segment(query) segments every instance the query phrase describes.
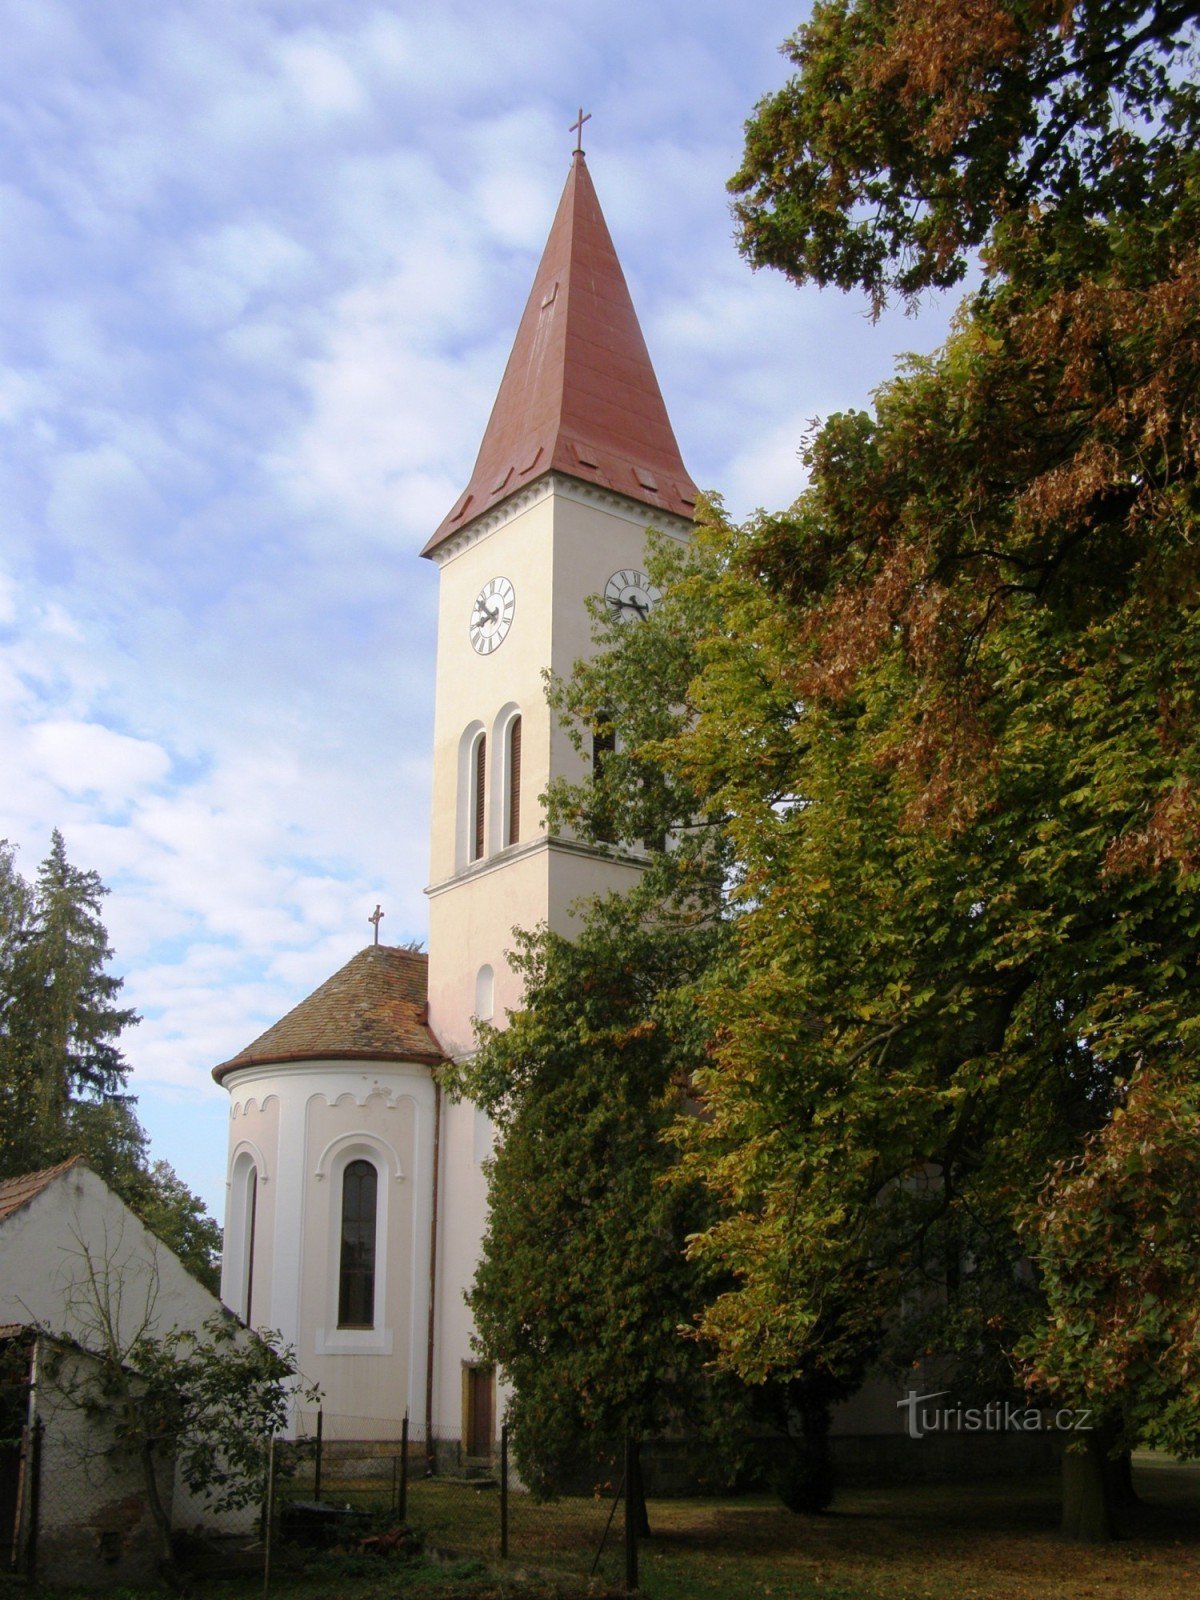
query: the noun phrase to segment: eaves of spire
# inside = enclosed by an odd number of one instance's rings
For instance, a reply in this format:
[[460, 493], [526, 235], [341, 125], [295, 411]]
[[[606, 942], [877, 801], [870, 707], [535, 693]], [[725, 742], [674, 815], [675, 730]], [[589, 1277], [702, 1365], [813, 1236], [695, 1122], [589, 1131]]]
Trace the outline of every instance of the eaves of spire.
[[582, 153], [576, 153], [468, 485], [421, 553], [429, 556], [439, 545], [515, 492], [552, 471], [593, 483], [665, 512], [691, 519], [697, 491], [683, 463], [632, 301]]

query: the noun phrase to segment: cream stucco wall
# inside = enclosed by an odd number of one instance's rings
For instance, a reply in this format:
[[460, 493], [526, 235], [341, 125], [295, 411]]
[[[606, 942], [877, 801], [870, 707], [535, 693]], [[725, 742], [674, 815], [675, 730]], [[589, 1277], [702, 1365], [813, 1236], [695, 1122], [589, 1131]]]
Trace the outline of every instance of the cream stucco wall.
[[0, 1225], [0, 1323], [35, 1324], [89, 1348], [99, 1348], [98, 1320], [110, 1322], [121, 1348], [129, 1347], [143, 1331], [155, 1337], [176, 1328], [197, 1329], [221, 1308], [216, 1299], [88, 1168], [78, 1166], [70, 1168]]
[[[239, 1156], [255, 1150], [262, 1157], [254, 1252], [253, 1319], [255, 1326], [277, 1328], [295, 1348], [304, 1378], [321, 1386], [328, 1437], [395, 1437], [406, 1411], [419, 1418], [424, 1408], [435, 1091], [430, 1070], [421, 1064], [316, 1060], [240, 1069], [224, 1079], [231, 1096], [229, 1218], [235, 1223]], [[341, 1211], [341, 1176], [349, 1160], [370, 1159], [378, 1173], [374, 1327], [367, 1329], [338, 1329], [336, 1303]], [[245, 1245], [230, 1226], [223, 1295], [234, 1297], [241, 1287]]]
[[[0, 1224], [0, 1323], [35, 1325], [90, 1352], [128, 1351], [139, 1337], [159, 1338], [177, 1329], [199, 1331], [209, 1319], [222, 1313], [220, 1303], [89, 1168], [72, 1166]], [[113, 1535], [121, 1552], [152, 1551], [153, 1541], [134, 1463], [118, 1454], [104, 1453], [104, 1417], [80, 1408], [69, 1363], [36, 1380], [33, 1409], [47, 1423], [42, 1516], [47, 1530], [46, 1571], [58, 1571], [62, 1582], [114, 1581], [107, 1559]], [[214, 1513], [202, 1496], [187, 1495], [180, 1484], [175, 1487], [176, 1527], [213, 1526], [230, 1533], [247, 1525], [242, 1513]], [[122, 1556], [117, 1577], [138, 1577]], [[81, 1382], [92, 1369], [82, 1356], [77, 1364]], [[90, 1555], [93, 1571], [76, 1570]], [[168, 1482], [163, 1497], [172, 1500]]]
[[[507, 960], [515, 929], [545, 924], [568, 933], [581, 898], [630, 887], [641, 871], [635, 861], [617, 860], [572, 841], [548, 838], [540, 798], [552, 777], [582, 777], [585, 763], [546, 706], [545, 669], [566, 678], [577, 659], [591, 654], [593, 623], [586, 604], [617, 570], [644, 567], [648, 524], [665, 520], [633, 502], [556, 474], [525, 490], [451, 541], [438, 555], [440, 580], [430, 883], [429, 984], [430, 1023], [444, 1049], [455, 1058], [471, 1053], [481, 968], [493, 973], [491, 1018], [498, 1023], [521, 1003], [520, 985]], [[462, 1428], [463, 1367], [476, 1359], [464, 1293], [472, 1282], [487, 1217], [485, 1176], [481, 1164], [491, 1150], [492, 1132], [483, 1114], [467, 1102], [446, 1105], [443, 1119], [438, 1258], [436, 1419], [447, 1432]], [[522, 716], [521, 834], [517, 845], [505, 847], [496, 826], [503, 754], [494, 733], [514, 707]], [[504, 643], [485, 657], [475, 654], [468, 628], [477, 594], [495, 576], [507, 577], [517, 590], [513, 625]], [[485, 812], [490, 824], [483, 859], [468, 861], [469, 741], [481, 729], [489, 739]], [[686, 538], [687, 525], [670, 518], [669, 532]]]

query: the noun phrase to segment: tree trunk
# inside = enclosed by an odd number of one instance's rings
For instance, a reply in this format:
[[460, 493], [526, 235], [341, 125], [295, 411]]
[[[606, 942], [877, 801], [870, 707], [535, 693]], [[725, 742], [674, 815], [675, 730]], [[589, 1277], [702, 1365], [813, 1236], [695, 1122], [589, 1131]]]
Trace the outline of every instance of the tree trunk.
[[799, 1433], [788, 1432], [785, 1461], [777, 1475], [776, 1488], [782, 1502], [788, 1509], [798, 1513], [815, 1514], [826, 1509], [834, 1496], [834, 1467], [829, 1440], [830, 1422], [830, 1407], [824, 1391], [813, 1384], [795, 1384], [791, 1395], [793, 1415], [799, 1423]]
[[1110, 1504], [1117, 1512], [1141, 1505], [1141, 1500], [1134, 1487], [1132, 1471], [1132, 1456], [1130, 1450], [1123, 1450], [1115, 1457], [1108, 1458], [1105, 1462], [1106, 1481]]
[[139, 1459], [149, 1510], [158, 1535], [160, 1575], [177, 1592], [182, 1586], [175, 1558], [170, 1514], [163, 1504], [159, 1491], [157, 1454], [153, 1443], [144, 1440], [139, 1447]]
[[1062, 1532], [1065, 1537], [1087, 1543], [1110, 1542], [1115, 1536], [1112, 1508], [1112, 1473], [1100, 1429], [1086, 1435], [1078, 1448], [1073, 1444], [1065, 1450], [1062, 1458], [1063, 1474], [1063, 1501]]
[[636, 1531], [638, 1539], [650, 1537], [651, 1533], [645, 1495], [643, 1474], [641, 1468], [641, 1445], [639, 1441], [633, 1445], [631, 1455], [631, 1465], [632, 1469], [626, 1491], [630, 1501]]

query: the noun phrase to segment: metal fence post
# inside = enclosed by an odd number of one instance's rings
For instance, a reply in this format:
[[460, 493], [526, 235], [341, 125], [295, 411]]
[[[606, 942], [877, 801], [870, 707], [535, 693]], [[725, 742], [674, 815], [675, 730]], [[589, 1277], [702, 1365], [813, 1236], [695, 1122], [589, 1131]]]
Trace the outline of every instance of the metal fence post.
[[275, 1465], [275, 1436], [273, 1432], [269, 1440], [268, 1449], [263, 1544], [264, 1549], [263, 1568], [263, 1593], [264, 1597], [269, 1593], [270, 1568], [274, 1515]]
[[316, 1502], [321, 1500], [323, 1461], [323, 1407], [318, 1409], [317, 1416], [313, 1497]]
[[509, 1434], [508, 1423], [503, 1423], [501, 1430], [500, 1471], [500, 1518], [501, 1526], [500, 1553], [502, 1559], [507, 1559], [509, 1551], [509, 1484], [508, 1461]]
[[37, 1415], [29, 1432], [29, 1487], [27, 1537], [25, 1557], [25, 1572], [31, 1583], [36, 1580], [39, 1534], [41, 1489], [42, 1455], [44, 1424], [42, 1417]]
[[402, 1421], [400, 1470], [397, 1515], [400, 1522], [404, 1524], [407, 1520], [408, 1458], [409, 1446], [409, 1417], [407, 1411]]
[[625, 1461], [624, 1466], [625, 1488], [625, 1586], [626, 1592], [636, 1592], [639, 1586], [637, 1532], [634, 1499], [635, 1488], [640, 1482], [637, 1467], [637, 1446], [631, 1434], [627, 1434], [625, 1441]]

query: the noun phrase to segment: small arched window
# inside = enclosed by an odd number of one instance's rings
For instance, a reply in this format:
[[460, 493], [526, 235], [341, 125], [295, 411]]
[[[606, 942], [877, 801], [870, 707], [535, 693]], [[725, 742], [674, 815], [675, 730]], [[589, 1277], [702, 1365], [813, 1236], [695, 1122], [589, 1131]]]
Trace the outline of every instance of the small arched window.
[[470, 830], [470, 850], [469, 859], [474, 862], [484, 857], [485, 840], [486, 736], [481, 733], [478, 737], [472, 753]]
[[247, 1326], [252, 1326], [258, 1183], [258, 1168], [251, 1163], [245, 1177], [244, 1211], [245, 1227], [244, 1258], [245, 1262], [245, 1299], [243, 1319]]
[[494, 971], [489, 963], [480, 967], [476, 977], [475, 1016], [479, 1021], [490, 1021], [493, 1015], [494, 1005]]
[[520, 838], [520, 806], [522, 719], [519, 713], [509, 721], [506, 736], [506, 800], [504, 830], [504, 842], [506, 846], [518, 843]]
[[375, 1166], [367, 1160], [357, 1159], [349, 1163], [344, 1170], [342, 1185], [342, 1218], [339, 1273], [338, 1328], [374, 1328], [376, 1228], [378, 1177]]

